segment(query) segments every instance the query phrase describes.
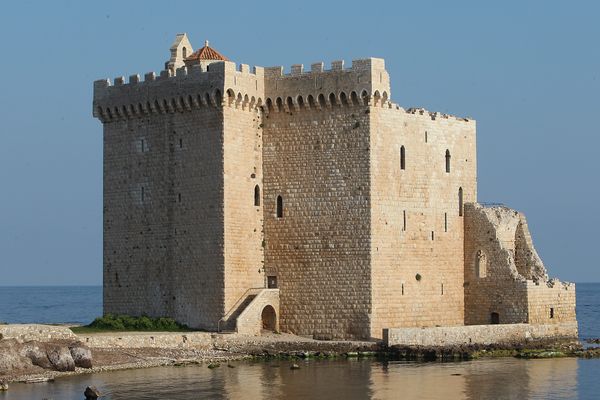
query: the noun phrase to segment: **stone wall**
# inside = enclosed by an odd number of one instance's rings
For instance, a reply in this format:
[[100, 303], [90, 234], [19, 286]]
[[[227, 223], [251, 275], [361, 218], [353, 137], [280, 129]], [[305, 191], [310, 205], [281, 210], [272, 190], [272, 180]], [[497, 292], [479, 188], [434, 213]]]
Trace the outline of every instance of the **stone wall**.
[[158, 114], [143, 118], [117, 120], [104, 124], [104, 312], [131, 315], [170, 316], [192, 327], [209, 329], [216, 328], [216, 322], [223, 314], [223, 258], [224, 236], [223, 187], [223, 126], [222, 115], [216, 108], [206, 107], [189, 112]]
[[527, 298], [528, 302], [528, 322], [533, 323], [544, 324], [570, 322], [576, 321], [576, 295], [575, 284], [562, 282], [554, 280], [546, 284], [537, 284], [533, 282], [528, 282]]
[[255, 186], [262, 187], [262, 135], [259, 109], [264, 80], [261, 67], [251, 72], [246, 64], [239, 69], [230, 61], [177, 70], [176, 76], [165, 70], [158, 76], [149, 72], [142, 83], [136, 74], [126, 84], [123, 78], [116, 78], [113, 86], [108, 80], [96, 81], [94, 87], [94, 113], [104, 124], [104, 312], [133, 315], [169, 316], [194, 328], [216, 330], [220, 319], [248, 287], [264, 287], [262, 206], [255, 206]]
[[464, 321], [463, 262], [463, 217], [460, 208], [459, 191], [463, 201], [476, 201], [476, 128], [475, 121], [419, 110], [405, 110], [397, 106], [384, 103], [382, 107], [377, 104], [370, 108], [371, 144], [370, 148], [371, 178], [371, 260], [373, 293], [372, 298], [373, 308], [371, 336], [379, 339], [383, 328], [396, 327], [450, 325], [462, 325]]
[[307, 107], [319, 109], [327, 109], [348, 103], [362, 103], [372, 97], [387, 101], [391, 96], [389, 75], [386, 70], [384, 60], [379, 58], [366, 58], [368, 59], [353, 60], [351, 68], [344, 68], [344, 60], [332, 61], [330, 70], [325, 70], [323, 62], [312, 64], [310, 71], [305, 72], [302, 64], [292, 65], [290, 74], [284, 75], [282, 66], [265, 68], [265, 90], [266, 106], [270, 110], [284, 111], [288, 113]]
[[272, 307], [275, 315], [273, 331], [275, 332], [279, 332], [279, 324], [278, 319], [280, 312], [280, 308], [279, 289], [264, 289], [259, 292], [253, 300], [238, 317], [236, 323], [236, 330], [238, 334], [253, 335], [260, 335], [263, 329], [267, 329], [269, 328], [263, 325], [268, 322], [267, 318], [263, 319], [263, 313], [266, 307]]
[[[225, 283], [225, 311], [229, 310], [240, 298], [248, 288], [265, 287], [263, 244], [264, 239], [263, 226], [263, 202], [262, 133], [260, 116], [255, 107], [251, 110], [225, 106], [223, 110], [224, 120], [224, 197], [223, 201], [225, 233]], [[255, 191], [258, 187], [258, 202], [255, 204]]]
[[524, 214], [502, 206], [484, 207], [475, 203], [465, 204], [465, 324], [472, 325], [492, 323], [492, 313], [496, 313], [499, 323], [532, 323], [549, 324], [575, 320], [575, 285], [547, 279], [547, 272], [533, 245]]
[[577, 322], [564, 322], [557, 324], [522, 324], [479, 325], [448, 327], [412, 328], [397, 328], [384, 330], [384, 342], [389, 346], [399, 345], [404, 346], [447, 346], [480, 344], [484, 345], [495, 344], [509, 344], [516, 343], [521, 344], [531, 340], [548, 339], [577, 339]]
[[15, 339], [21, 343], [34, 340], [36, 341], [43, 342], [68, 339], [69, 340], [76, 340], [77, 336], [67, 327], [61, 326], [55, 326], [36, 324], [9, 324], [7, 325], [0, 325], [0, 340], [9, 339]]
[[[266, 275], [277, 277], [281, 301], [280, 327], [282, 331], [319, 338], [364, 338], [370, 336], [371, 291], [370, 258], [369, 115], [365, 106], [347, 105], [331, 109], [303, 108], [289, 112], [271, 111], [264, 121], [264, 179], [265, 259]], [[277, 218], [277, 196], [282, 196], [283, 217]]]
[[161, 332], [155, 332], [149, 333], [141, 332], [137, 333], [133, 332], [122, 332], [110, 334], [106, 333], [102, 334], [83, 334], [77, 335], [79, 340], [91, 348], [150, 348], [173, 349], [182, 348], [209, 349], [213, 349], [213, 341], [210, 333], [204, 332], [187, 332], [183, 333]]

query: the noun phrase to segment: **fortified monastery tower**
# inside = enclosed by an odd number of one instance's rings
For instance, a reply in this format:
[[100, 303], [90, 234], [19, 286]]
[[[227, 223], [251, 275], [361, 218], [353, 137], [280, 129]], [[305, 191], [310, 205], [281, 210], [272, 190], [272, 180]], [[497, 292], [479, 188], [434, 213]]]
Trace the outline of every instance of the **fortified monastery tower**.
[[281, 67], [261, 68], [235, 64], [206, 44], [195, 53], [186, 34], [179, 34], [170, 49], [171, 56], [161, 74], [146, 73], [143, 82], [138, 75], [95, 81], [93, 113], [104, 125], [104, 312], [109, 313], [171, 317], [194, 328], [258, 334], [263, 329], [278, 330], [321, 339], [380, 339], [388, 328], [528, 323], [546, 325], [575, 332], [575, 286], [550, 279], [533, 246], [524, 215], [503, 206], [487, 207], [477, 203], [476, 150], [476, 121], [420, 109], [405, 109], [391, 102], [390, 82], [383, 58], [356, 59], [348, 69], [341, 60], [332, 62], [329, 69], [316, 62], [306, 72], [302, 65], [293, 65], [288, 75]]

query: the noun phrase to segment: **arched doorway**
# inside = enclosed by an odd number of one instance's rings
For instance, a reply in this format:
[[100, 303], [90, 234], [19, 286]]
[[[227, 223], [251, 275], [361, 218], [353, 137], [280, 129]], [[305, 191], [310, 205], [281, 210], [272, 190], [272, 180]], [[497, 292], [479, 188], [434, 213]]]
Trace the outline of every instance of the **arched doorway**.
[[491, 324], [499, 324], [500, 322], [499, 314], [496, 312], [492, 312], [491, 315]]
[[263, 330], [267, 330], [275, 333], [277, 328], [276, 323], [276, 314], [275, 309], [270, 305], [268, 305], [263, 308], [261, 315], [262, 327]]

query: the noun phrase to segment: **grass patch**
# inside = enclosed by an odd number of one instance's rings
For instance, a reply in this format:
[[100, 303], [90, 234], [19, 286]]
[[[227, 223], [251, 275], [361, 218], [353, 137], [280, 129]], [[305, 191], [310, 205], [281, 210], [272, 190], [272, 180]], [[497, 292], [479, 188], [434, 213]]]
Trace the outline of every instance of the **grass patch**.
[[185, 325], [181, 324], [170, 318], [153, 318], [146, 316], [136, 317], [108, 314], [104, 316], [97, 318], [87, 326], [73, 327], [69, 328], [75, 333], [90, 333], [122, 331], [141, 331], [164, 332], [188, 332], [192, 330]]

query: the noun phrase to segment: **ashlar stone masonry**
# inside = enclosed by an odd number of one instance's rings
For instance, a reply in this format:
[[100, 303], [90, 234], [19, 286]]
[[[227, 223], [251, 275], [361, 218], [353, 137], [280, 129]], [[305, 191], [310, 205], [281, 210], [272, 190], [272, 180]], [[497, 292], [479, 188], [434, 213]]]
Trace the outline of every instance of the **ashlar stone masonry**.
[[282, 67], [261, 68], [235, 64], [208, 45], [194, 51], [186, 34], [179, 34], [170, 49], [171, 56], [162, 72], [94, 82], [93, 113], [104, 125], [104, 312], [111, 313], [172, 317], [194, 328], [259, 333], [263, 327], [323, 339], [358, 339], [381, 338], [384, 329], [519, 323], [546, 325], [571, 322], [576, 336], [575, 286], [550, 279], [533, 245], [524, 215], [503, 207], [485, 207], [477, 203], [476, 121], [420, 109], [405, 109], [391, 102], [390, 81], [383, 58], [354, 59], [350, 68], [335, 60], [328, 69], [318, 62], [305, 71], [303, 65], [293, 65], [287, 75]]

